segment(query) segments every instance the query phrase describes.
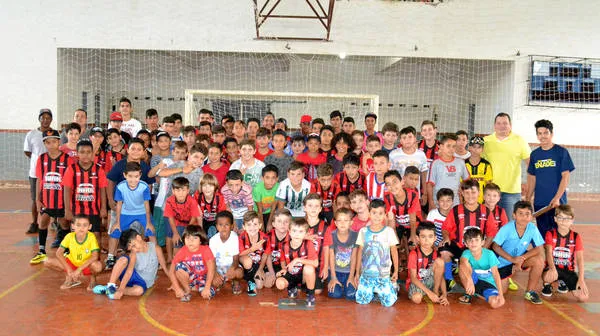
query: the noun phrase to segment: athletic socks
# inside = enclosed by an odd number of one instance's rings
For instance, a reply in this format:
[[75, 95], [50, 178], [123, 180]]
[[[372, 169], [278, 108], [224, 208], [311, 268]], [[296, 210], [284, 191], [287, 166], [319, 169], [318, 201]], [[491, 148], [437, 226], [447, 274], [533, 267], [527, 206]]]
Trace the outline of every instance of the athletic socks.
[[45, 244], [47, 239], [48, 233], [48, 229], [39, 229], [38, 235], [39, 243], [39, 251], [45, 254], [46, 253], [45, 248]]

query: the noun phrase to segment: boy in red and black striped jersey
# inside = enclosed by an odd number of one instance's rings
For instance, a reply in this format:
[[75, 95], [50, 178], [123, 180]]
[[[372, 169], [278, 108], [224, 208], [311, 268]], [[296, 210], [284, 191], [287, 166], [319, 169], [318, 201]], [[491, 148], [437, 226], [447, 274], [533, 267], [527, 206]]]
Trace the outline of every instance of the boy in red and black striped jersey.
[[277, 273], [276, 287], [281, 291], [287, 288], [289, 298], [296, 298], [298, 295], [298, 286], [305, 284], [307, 289], [307, 306], [315, 306], [315, 294], [316, 269], [319, 265], [318, 256], [313, 244], [305, 239], [308, 233], [308, 222], [303, 218], [297, 218], [290, 224], [290, 239], [289, 243], [283, 245], [281, 262], [282, 270]]
[[439, 257], [438, 251], [434, 249], [434, 243], [436, 239], [435, 228], [435, 224], [428, 222], [421, 222], [417, 228], [417, 238], [418, 244], [416, 248], [410, 252], [408, 259], [408, 264], [409, 276], [406, 283], [406, 287], [408, 291], [408, 296], [411, 301], [417, 304], [421, 303], [426, 295], [432, 302], [444, 305], [448, 305], [446, 286], [442, 286], [443, 280], [444, 264], [443, 260]]
[[330, 164], [326, 163], [320, 165], [317, 169], [317, 179], [312, 181], [311, 186], [310, 193], [316, 193], [321, 195], [323, 201], [322, 204], [322, 213], [325, 219], [329, 222], [331, 222], [333, 218], [333, 203], [340, 191], [341, 191], [339, 185], [333, 183], [333, 168]]
[[354, 153], [349, 153], [344, 156], [342, 161], [343, 171], [337, 174], [334, 178], [333, 183], [339, 185], [340, 191], [344, 191], [350, 193], [355, 190], [364, 188], [365, 180], [365, 176], [360, 170], [360, 160], [359, 156]]
[[107, 147], [108, 161], [110, 161], [110, 167], [114, 166], [119, 161], [126, 157], [127, 153], [128, 146], [123, 141], [121, 137], [121, 133], [119, 129], [111, 128], [106, 132], [107, 142], [108, 146]]
[[200, 180], [200, 186], [194, 195], [200, 209], [200, 213], [202, 217], [202, 225], [209, 239], [217, 233], [216, 226], [216, 218], [218, 213], [227, 209], [224, 197], [219, 191], [220, 187], [217, 177], [210, 173], [206, 173]]
[[499, 206], [499, 201], [501, 196], [501, 192], [500, 188], [497, 184], [493, 183], [489, 183], [484, 186], [483, 190], [484, 196], [484, 204], [491, 212], [496, 222], [498, 230], [508, 222], [508, 218], [505, 209]]
[[418, 144], [418, 150], [423, 151], [425, 154], [430, 167], [433, 161], [438, 158], [439, 143], [436, 138], [437, 134], [437, 128], [434, 122], [430, 120], [424, 120], [421, 125], [421, 132], [422, 140]]
[[265, 252], [267, 255], [267, 262], [266, 264], [267, 270], [265, 274], [265, 287], [270, 288], [275, 284], [275, 276], [281, 269], [281, 261], [283, 245], [289, 243], [289, 229], [292, 219], [292, 215], [288, 209], [282, 208], [274, 212], [273, 217], [273, 229], [267, 233], [268, 239], [267, 249]]
[[[589, 291], [584, 280], [584, 271], [583, 246], [580, 234], [571, 230], [574, 218], [574, 211], [570, 205], [564, 204], [556, 207], [555, 218], [558, 227], [546, 233], [545, 240], [545, 245], [547, 266], [542, 276], [545, 285], [541, 294], [548, 297], [552, 295], [552, 283], [558, 281], [558, 293], [565, 293], [570, 291], [577, 300], [583, 302], [589, 298]], [[576, 265], [579, 275], [574, 271]]]
[[90, 140], [93, 145], [93, 152], [95, 156], [94, 159], [94, 163], [104, 169], [105, 172], [110, 171], [111, 165], [108, 154], [105, 149], [105, 145], [104, 141], [105, 139], [104, 130], [100, 127], [93, 127], [90, 132]]
[[[408, 246], [416, 243], [417, 215], [420, 211], [420, 207], [418, 195], [415, 191], [404, 188], [399, 172], [396, 170], [391, 170], [384, 174], [384, 179], [389, 192], [385, 194], [384, 199], [387, 216], [388, 226], [394, 228], [397, 234], [400, 244], [400, 248], [398, 249], [400, 260], [405, 261], [408, 256]], [[411, 244], [407, 244], [410, 240]]]
[[65, 214], [65, 220], [70, 221], [75, 216], [83, 215], [88, 216], [91, 224], [91, 229], [99, 243], [101, 236], [100, 230], [101, 222], [101, 218], [105, 218], [107, 214], [106, 189], [108, 184], [105, 172], [103, 169], [94, 163], [93, 144], [87, 140], [82, 140], [77, 145], [77, 152], [79, 159], [78, 163], [72, 164], [67, 168], [63, 179]]
[[57, 247], [69, 231], [69, 228], [64, 219], [64, 210], [62, 180], [66, 170], [71, 161], [68, 155], [59, 150], [60, 136], [59, 132], [55, 130], [48, 130], [43, 133], [43, 141], [47, 151], [39, 156], [36, 167], [36, 176], [37, 180], [36, 191], [37, 196], [36, 201], [37, 209], [40, 214], [40, 218], [38, 235], [39, 243], [39, 251], [30, 261], [31, 264], [37, 264], [47, 260], [46, 251], [45, 247], [48, 233], [48, 228], [51, 218], [56, 218], [60, 224], [60, 228], [57, 234], [57, 244], [52, 247]]
[[449, 281], [453, 280], [452, 269], [452, 258], [460, 258], [466, 248], [463, 241], [464, 232], [471, 227], [478, 227], [485, 236], [484, 248], [490, 248], [493, 239], [498, 231], [496, 221], [491, 211], [484, 205], [478, 203], [479, 191], [479, 185], [477, 181], [468, 178], [461, 183], [460, 188], [462, 192], [464, 203], [454, 206], [447, 216], [442, 226], [442, 233], [443, 239], [440, 246], [441, 257], [445, 260], [445, 278]]
[[243, 278], [248, 282], [247, 295], [256, 297], [257, 289], [262, 289], [265, 279], [264, 270], [267, 259], [267, 242], [268, 238], [265, 233], [260, 230], [262, 226], [259, 220], [258, 214], [254, 211], [247, 211], [243, 217], [243, 230], [239, 235], [239, 261], [243, 268]]
[[309, 227], [306, 239], [311, 240], [319, 258], [319, 267], [316, 268], [315, 294], [320, 294], [324, 287], [324, 281], [328, 275], [328, 262], [329, 248], [323, 245], [326, 236], [331, 235], [331, 231], [335, 229], [335, 223], [329, 223], [320, 217], [319, 215], [322, 209], [322, 199], [317, 193], [310, 194], [303, 200], [306, 217]]

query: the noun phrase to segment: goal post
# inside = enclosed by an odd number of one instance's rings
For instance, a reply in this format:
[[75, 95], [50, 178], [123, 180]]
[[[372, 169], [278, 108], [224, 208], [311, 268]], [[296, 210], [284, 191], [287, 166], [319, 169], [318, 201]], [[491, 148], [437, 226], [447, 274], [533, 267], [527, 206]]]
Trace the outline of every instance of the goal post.
[[[357, 129], [364, 129], [364, 116], [369, 112], [379, 116], [379, 95], [359, 94], [294, 92], [217, 90], [203, 90], [185, 89], [185, 116], [184, 121], [186, 125], [196, 125], [198, 112], [203, 108], [213, 111], [215, 120], [219, 121], [222, 116], [228, 114], [237, 119], [246, 120], [251, 117], [261, 118], [268, 112], [273, 113], [276, 118], [286, 118], [288, 127], [293, 128], [298, 127], [301, 116], [307, 114], [315, 118], [322, 118], [327, 125], [329, 121], [329, 113], [334, 110], [339, 110], [344, 117], [349, 116], [354, 118]], [[378, 124], [375, 129], [380, 129]]]

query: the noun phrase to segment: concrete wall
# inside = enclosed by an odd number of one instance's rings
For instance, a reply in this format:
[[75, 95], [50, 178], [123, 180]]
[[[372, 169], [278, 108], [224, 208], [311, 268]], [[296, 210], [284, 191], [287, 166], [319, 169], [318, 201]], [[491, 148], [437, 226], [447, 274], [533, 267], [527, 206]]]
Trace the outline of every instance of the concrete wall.
[[[5, 2], [0, 13], [0, 29], [5, 32], [3, 43], [10, 48], [0, 56], [0, 71], [4, 79], [0, 85], [3, 128], [29, 129], [35, 123], [28, 116], [34, 116], [41, 107], [57, 108], [57, 48], [105, 48], [306, 53], [327, 54], [369, 55], [512, 60], [518, 49], [522, 55], [537, 54], [575, 56], [600, 58], [600, 45], [592, 42], [600, 39], [596, 16], [600, 9], [600, 2], [579, 0], [550, 2], [541, 0], [523, 2], [518, 0], [488, 1], [465, 0], [444, 2], [435, 6], [419, 3], [383, 1], [336, 1], [331, 42], [291, 42], [288, 51], [285, 41], [256, 41], [252, 2], [236, 0], [202, 1], [125, 1], [110, 0], [98, 3], [76, 0], [65, 2]], [[267, 29], [287, 36], [301, 31], [306, 25], [275, 23]], [[293, 6], [301, 6], [298, 12], [307, 7], [301, 1]], [[525, 73], [519, 67], [514, 80]], [[553, 116], [563, 116], [565, 111], [557, 111]], [[306, 34], [316, 31], [308, 27]]]

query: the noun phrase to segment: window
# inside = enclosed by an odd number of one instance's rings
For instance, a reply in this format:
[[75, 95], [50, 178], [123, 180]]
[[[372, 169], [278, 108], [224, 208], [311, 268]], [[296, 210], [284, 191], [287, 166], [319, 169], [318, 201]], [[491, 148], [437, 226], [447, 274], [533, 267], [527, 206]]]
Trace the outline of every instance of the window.
[[581, 60], [577, 60], [573, 62], [554, 62], [538, 61], [536, 60], [532, 62], [530, 88], [530, 100], [535, 101], [563, 103], [600, 103], [600, 62], [593, 64], [588, 64]]

